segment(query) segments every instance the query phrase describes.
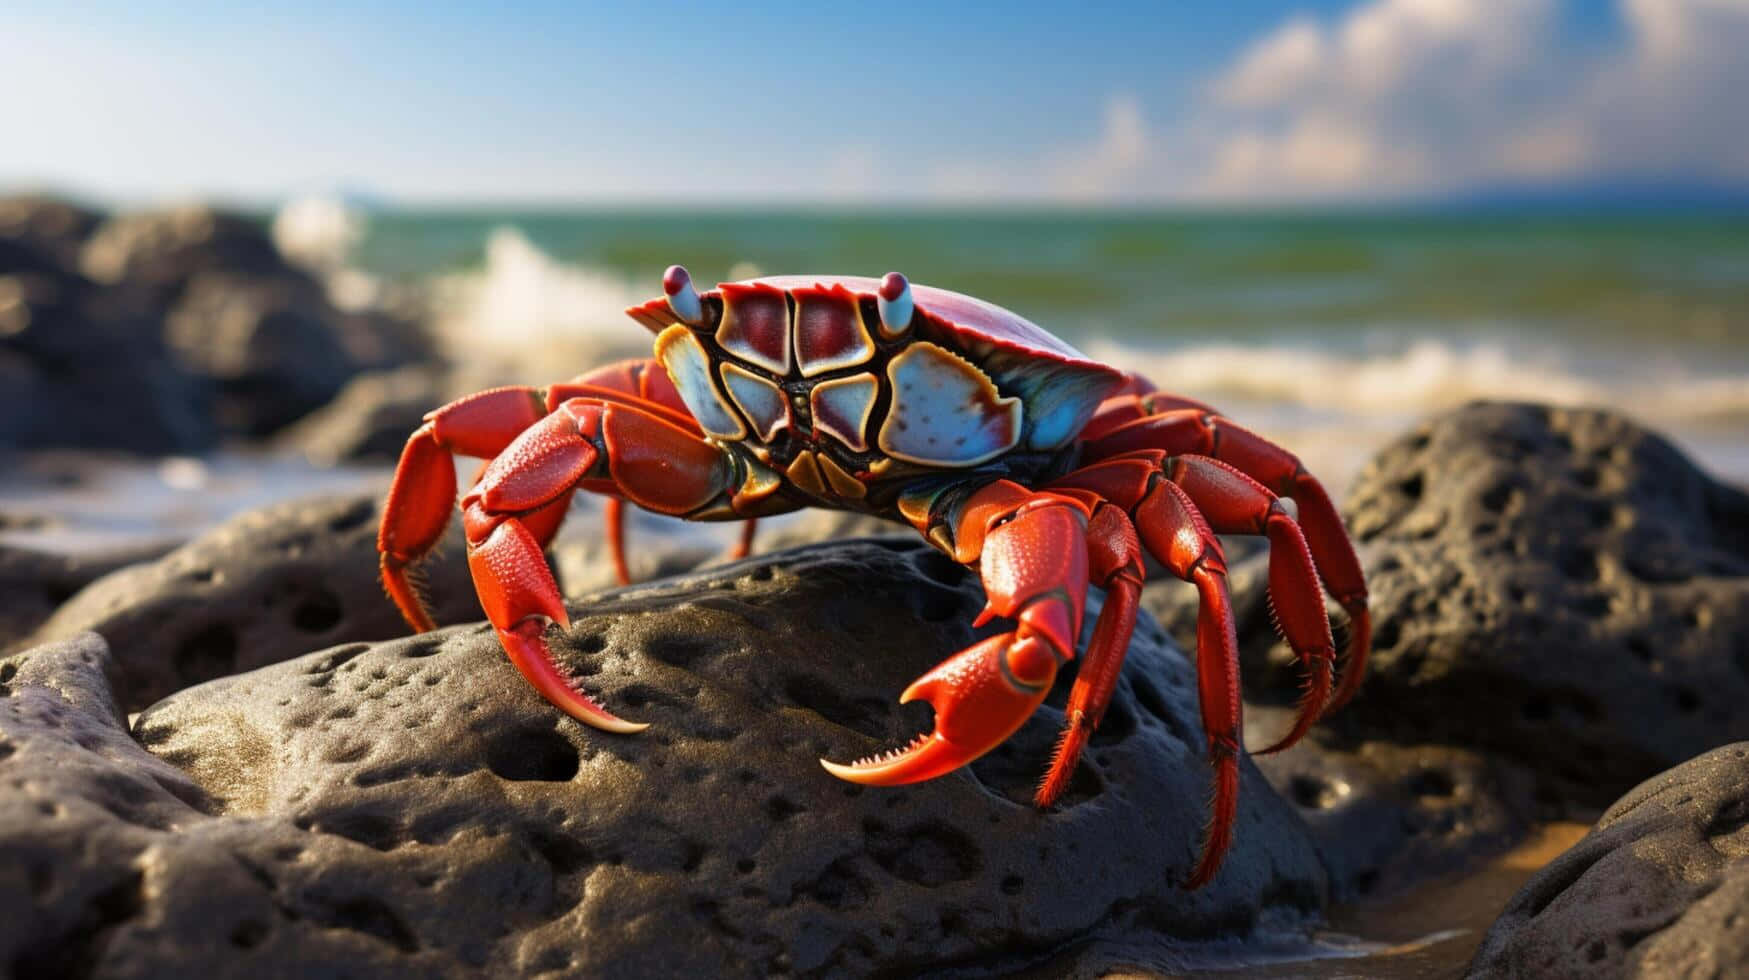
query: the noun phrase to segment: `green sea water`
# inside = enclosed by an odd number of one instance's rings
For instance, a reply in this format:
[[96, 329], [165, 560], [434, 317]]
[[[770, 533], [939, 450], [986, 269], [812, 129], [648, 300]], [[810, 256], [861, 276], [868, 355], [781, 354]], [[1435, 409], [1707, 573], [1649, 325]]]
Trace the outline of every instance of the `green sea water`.
[[1242, 410], [1264, 430], [1311, 443], [1339, 470], [1352, 471], [1379, 442], [1416, 418], [1478, 396], [1620, 407], [1672, 433], [1717, 470], [1749, 478], [1749, 213], [1378, 212], [1271, 214], [1262, 213], [669, 211], [390, 211], [371, 214], [349, 261], [374, 275], [401, 281], [445, 280], [476, 285], [471, 334], [481, 344], [503, 343], [496, 326], [543, 309], [559, 329], [637, 330], [616, 312], [627, 302], [659, 295], [660, 272], [670, 263], [684, 263], [701, 283], [783, 272], [877, 275], [896, 268], [917, 281], [977, 295], [1021, 313], [1093, 354], [1144, 371], [1164, 386]]
[[1684, 214], [1614, 216], [1475, 214], [1392, 215], [1123, 214], [892, 214], [785, 212], [477, 212], [389, 213], [374, 217], [356, 258], [365, 268], [409, 277], [479, 267], [490, 230], [515, 227], [546, 254], [654, 286], [667, 264], [683, 262], [700, 281], [712, 282], [753, 269], [761, 273], [825, 272], [873, 274], [899, 268], [914, 279], [989, 298], [1068, 336], [1115, 330], [1125, 337], [1256, 336], [1381, 325], [1451, 332], [1490, 324], [1552, 334], [1565, 343], [1658, 341], [1698, 352], [1737, 353], [1749, 347], [1749, 216]]

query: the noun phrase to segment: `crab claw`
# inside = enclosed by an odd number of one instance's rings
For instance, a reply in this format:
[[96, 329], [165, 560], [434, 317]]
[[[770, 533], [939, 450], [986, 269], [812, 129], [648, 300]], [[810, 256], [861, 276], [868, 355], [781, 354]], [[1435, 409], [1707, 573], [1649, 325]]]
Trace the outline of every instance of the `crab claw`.
[[965, 649], [924, 674], [902, 693], [900, 703], [924, 698], [936, 709], [936, 728], [901, 748], [845, 765], [821, 759], [824, 769], [843, 780], [872, 785], [894, 785], [923, 781], [953, 772], [991, 750], [1015, 732], [1045, 699], [1057, 671], [1059, 659], [1046, 639], [1023, 626], [1019, 631], [997, 635]]
[[701, 326], [705, 321], [701, 298], [692, 283], [690, 275], [683, 266], [674, 265], [665, 270], [663, 278], [663, 287], [669, 306], [679, 319], [692, 327]]

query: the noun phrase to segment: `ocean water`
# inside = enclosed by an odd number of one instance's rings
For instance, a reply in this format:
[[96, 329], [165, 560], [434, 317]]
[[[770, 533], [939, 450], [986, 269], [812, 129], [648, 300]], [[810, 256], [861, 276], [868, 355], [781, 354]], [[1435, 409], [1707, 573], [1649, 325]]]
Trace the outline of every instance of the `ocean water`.
[[1096, 356], [1145, 373], [1167, 389], [1198, 397], [1292, 446], [1339, 488], [1382, 443], [1421, 417], [1475, 398], [1512, 398], [1619, 408], [1663, 431], [1720, 476], [1749, 483], [1749, 214], [1218, 214], [726, 211], [718, 212], [399, 211], [347, 216], [342, 223], [318, 210], [281, 214], [281, 240], [305, 240], [364, 282], [399, 282], [436, 288], [453, 340], [464, 353], [527, 343], [544, 333], [640, 337], [622, 307], [658, 294], [661, 270], [680, 261], [702, 282], [778, 273], [907, 273], [913, 280], [971, 293], [1021, 313]]

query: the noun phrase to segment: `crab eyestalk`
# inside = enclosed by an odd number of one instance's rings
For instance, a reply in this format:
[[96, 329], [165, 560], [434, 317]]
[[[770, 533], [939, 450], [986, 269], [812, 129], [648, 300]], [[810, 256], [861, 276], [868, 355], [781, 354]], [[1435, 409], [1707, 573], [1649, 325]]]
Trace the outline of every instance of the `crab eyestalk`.
[[679, 264], [668, 267], [663, 276], [663, 286], [668, 304], [677, 317], [688, 325], [694, 327], [703, 326], [705, 319], [701, 297], [692, 283], [690, 275], [684, 267]]
[[909, 330], [914, 313], [914, 302], [908, 282], [902, 274], [890, 271], [881, 281], [876, 298], [882, 336], [889, 340], [896, 339]]

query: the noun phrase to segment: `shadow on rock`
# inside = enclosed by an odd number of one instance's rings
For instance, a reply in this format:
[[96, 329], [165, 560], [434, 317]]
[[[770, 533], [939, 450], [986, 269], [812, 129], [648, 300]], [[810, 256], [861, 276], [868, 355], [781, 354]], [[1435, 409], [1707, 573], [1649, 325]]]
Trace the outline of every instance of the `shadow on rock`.
[[460, 627], [386, 643], [346, 645], [182, 691], [142, 712], [128, 741], [104, 681], [109, 656], [94, 636], [13, 655], [1, 711], [0, 777], [27, 780], [0, 826], [0, 847], [35, 856], [0, 882], [14, 915], [0, 929], [7, 963], [70, 962], [104, 973], [201, 972], [219, 963], [269, 976], [335, 968], [368, 975], [568, 972], [591, 975], [755, 975], [1009, 969], [1070, 955], [1081, 973], [1120, 963], [1167, 970], [1200, 941], [1305, 921], [1321, 909], [1326, 879], [1302, 823], [1248, 764], [1243, 770], [1235, 847], [1214, 883], [1193, 893], [1180, 887], [1197, 855], [1209, 785], [1190, 665], [1145, 615], [1108, 718], [1063, 806], [1041, 813], [1026, 802], [1050, 752], [1066, 687], [1002, 750], [959, 774], [912, 787], [872, 789], [834, 781], [815, 760], [863, 755], [929, 726], [927, 706], [895, 704], [907, 682], [977, 636], [969, 625], [982, 600], [974, 578], [918, 541], [854, 541], [802, 549], [573, 603], [574, 628], [554, 638], [557, 655], [613, 709], [654, 726], [639, 736], [607, 736], [561, 717], [518, 677], [485, 627]]
[[1638, 786], [1611, 807], [1583, 840], [1537, 873], [1512, 901], [1487, 935], [1470, 971], [1471, 977], [1556, 977], [1641, 976], [1732, 977], [1749, 975], [1749, 932], [1743, 926], [1749, 899], [1749, 743], [1737, 743], [1710, 752]]

